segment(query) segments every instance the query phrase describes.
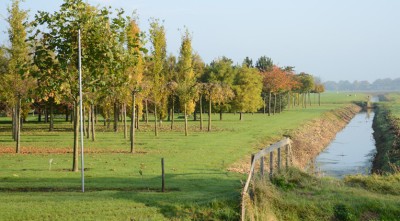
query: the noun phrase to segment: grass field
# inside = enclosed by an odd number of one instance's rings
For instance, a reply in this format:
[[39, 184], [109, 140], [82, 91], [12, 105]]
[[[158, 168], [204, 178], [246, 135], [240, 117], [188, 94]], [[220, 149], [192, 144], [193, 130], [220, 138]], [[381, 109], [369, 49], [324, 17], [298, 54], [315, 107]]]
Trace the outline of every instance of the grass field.
[[[56, 121], [56, 132], [47, 132], [48, 125], [37, 123], [33, 117], [26, 123], [22, 132], [21, 145], [24, 154], [4, 153], [14, 150], [14, 143], [11, 138], [10, 119], [0, 118], [0, 203], [0, 220], [74, 220], [78, 219], [89, 220], [191, 220], [196, 219], [237, 220], [239, 215], [241, 180], [245, 180], [245, 175], [226, 171], [230, 165], [254, 152], [263, 146], [281, 138], [285, 134], [312, 119], [319, 117], [325, 112], [339, 107], [352, 100], [365, 99], [365, 95], [332, 94], [326, 93], [321, 96], [324, 104], [320, 107], [314, 105], [305, 109], [299, 108], [271, 116], [260, 114], [246, 114], [243, 121], [239, 121], [239, 115], [224, 114], [224, 120], [219, 122], [219, 115], [213, 115], [213, 132], [203, 132], [198, 129], [199, 121], [190, 121], [190, 133], [188, 137], [184, 136], [181, 118], [176, 121], [177, 129], [169, 131], [169, 122], [164, 122], [163, 129], [157, 138], [150, 129], [152, 124], [146, 126], [142, 123], [142, 130], [137, 133], [136, 154], [129, 154], [129, 142], [123, 138], [122, 132], [116, 133], [105, 130], [101, 123], [97, 126], [97, 142], [85, 140], [86, 193], [80, 193], [80, 173], [69, 172], [72, 166], [72, 132], [70, 123]], [[165, 158], [166, 172], [166, 193], [161, 193], [161, 158]]]

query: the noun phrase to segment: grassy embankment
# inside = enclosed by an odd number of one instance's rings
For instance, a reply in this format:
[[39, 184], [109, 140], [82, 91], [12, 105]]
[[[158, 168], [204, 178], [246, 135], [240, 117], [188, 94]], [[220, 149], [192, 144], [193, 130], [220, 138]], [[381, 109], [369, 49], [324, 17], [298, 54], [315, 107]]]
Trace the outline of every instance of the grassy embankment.
[[374, 137], [378, 142], [377, 149], [378, 151], [376, 159], [374, 163], [374, 170], [377, 172], [391, 172], [400, 171], [400, 94], [391, 93], [393, 94], [387, 94], [381, 97], [382, 102], [379, 103], [377, 109], [377, 116], [374, 122]]
[[[386, 129], [380, 133], [385, 139], [391, 138], [383, 143], [378, 144], [385, 152], [386, 157], [390, 154], [388, 158], [382, 159], [383, 171], [396, 172], [392, 174], [375, 174], [367, 176], [358, 175], [348, 176], [341, 180], [329, 178], [318, 178], [292, 168], [274, 176], [272, 182], [258, 181], [254, 190], [256, 199], [249, 211], [249, 217], [259, 220], [400, 220], [400, 173], [393, 171], [393, 164], [390, 168], [388, 163], [390, 158], [392, 164], [396, 153], [393, 147], [394, 138], [392, 133], [394, 128], [398, 129], [399, 121], [393, 121], [393, 119], [398, 118], [400, 113], [400, 106], [397, 100], [400, 96], [391, 94], [389, 102], [380, 103], [375, 124], [380, 127]], [[390, 116], [381, 110], [390, 110]]]
[[[1, 118], [0, 126], [0, 219], [7, 220], [74, 220], [78, 219], [117, 220], [210, 219], [237, 220], [241, 185], [241, 180], [245, 179], [245, 175], [227, 171], [228, 167], [264, 145], [280, 138], [284, 134], [311, 120], [322, 116], [325, 112], [343, 106], [346, 102], [363, 97], [346, 96], [342, 94], [322, 94], [324, 103], [320, 108], [315, 105], [306, 109], [299, 108], [269, 117], [262, 114], [246, 114], [242, 122], [238, 121], [239, 115], [225, 114], [223, 122], [218, 120], [218, 115], [213, 115], [213, 132], [198, 132], [198, 122], [190, 122], [191, 132], [188, 138], [183, 135], [182, 122], [177, 122], [178, 130], [168, 131], [168, 122], [164, 122], [164, 128], [158, 137], [154, 137], [151, 126], [142, 126], [142, 130], [137, 133], [137, 154], [128, 154], [129, 142], [123, 139], [122, 133], [115, 133], [105, 130], [101, 123], [97, 127], [97, 142], [85, 141], [85, 147], [88, 152], [85, 156], [86, 176], [86, 193], [80, 193], [80, 173], [70, 172], [72, 156], [72, 136], [71, 125], [60, 120], [56, 122], [56, 132], [47, 132], [47, 125], [36, 123], [34, 119], [25, 124], [22, 134], [22, 150], [24, 154], [13, 154], [14, 144], [10, 135], [10, 118]], [[160, 157], [166, 158], [166, 193], [157, 192], [161, 187], [160, 172]]]

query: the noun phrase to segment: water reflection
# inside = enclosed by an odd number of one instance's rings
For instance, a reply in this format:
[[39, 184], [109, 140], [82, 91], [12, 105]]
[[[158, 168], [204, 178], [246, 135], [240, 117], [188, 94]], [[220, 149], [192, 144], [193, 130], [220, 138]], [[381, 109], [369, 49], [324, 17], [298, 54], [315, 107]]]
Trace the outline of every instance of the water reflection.
[[349, 174], [369, 174], [372, 166], [372, 160], [376, 150], [375, 145], [375, 141], [372, 134], [373, 133], [372, 124], [374, 116], [373, 110], [368, 110], [364, 112], [358, 113], [342, 131], [337, 134], [335, 139], [315, 160], [314, 166], [316, 171], [323, 175], [326, 175], [341, 178]]

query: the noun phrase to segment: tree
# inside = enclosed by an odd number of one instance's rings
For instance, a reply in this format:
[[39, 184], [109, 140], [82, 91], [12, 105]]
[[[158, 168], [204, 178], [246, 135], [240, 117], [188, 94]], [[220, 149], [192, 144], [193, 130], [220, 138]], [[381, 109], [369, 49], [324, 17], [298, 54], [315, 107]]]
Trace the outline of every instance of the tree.
[[152, 45], [152, 49], [151, 54], [152, 64], [150, 68], [150, 78], [152, 81], [152, 88], [153, 86], [152, 95], [154, 104], [155, 126], [155, 136], [158, 136], [157, 117], [158, 115], [157, 110], [157, 106], [160, 113], [160, 120], [162, 120], [165, 115], [166, 101], [167, 95], [165, 74], [166, 52], [166, 45], [165, 30], [163, 25], [159, 24], [159, 20], [153, 20], [150, 25], [150, 41]]
[[261, 90], [262, 92], [262, 79], [257, 70], [253, 68], [249, 68], [245, 66], [241, 66], [243, 67], [238, 68], [235, 79], [234, 89], [235, 95], [234, 105], [236, 109], [240, 112], [240, 120], [244, 120], [243, 119], [242, 113], [247, 112], [254, 112], [258, 110], [262, 105]]
[[[211, 63], [206, 69], [203, 76], [201, 77], [201, 81], [206, 83], [210, 83], [215, 84], [210, 86], [210, 88], [214, 88], [208, 92], [217, 92], [221, 92], [217, 87], [224, 90], [232, 90], [235, 78], [235, 72], [232, 66], [233, 62], [231, 59], [224, 57], [215, 60], [211, 62]], [[218, 107], [220, 115], [220, 120], [222, 120], [222, 114], [224, 110], [229, 110], [230, 108], [228, 103], [232, 97], [225, 97], [224, 99], [220, 99], [218, 103]], [[211, 95], [208, 97], [214, 98], [219, 95]], [[229, 91], [227, 91], [226, 94], [229, 94]], [[214, 101], [216, 99], [211, 99]], [[215, 104], [214, 102], [211, 103]]]
[[253, 67], [253, 63], [252, 59], [251, 59], [248, 57], [246, 57], [243, 62], [242, 65], [243, 66], [245, 66], [249, 68], [253, 68], [254, 66]]
[[261, 72], [267, 72], [272, 70], [273, 66], [273, 62], [271, 58], [265, 56], [261, 56], [257, 61], [255, 67]]
[[262, 72], [261, 73], [263, 85], [263, 89], [264, 93], [269, 95], [268, 104], [268, 115], [272, 114], [271, 113], [272, 107], [272, 94], [274, 94], [275, 100], [274, 107], [273, 109], [275, 114], [276, 106], [276, 95], [285, 91], [289, 89], [291, 85], [291, 82], [287, 72], [276, 66], [273, 66], [271, 70], [270, 71]]
[[11, 8], [8, 8], [9, 16], [7, 19], [10, 27], [8, 31], [10, 43], [11, 43], [9, 50], [10, 57], [8, 65], [8, 74], [4, 75], [4, 82], [8, 92], [8, 103], [14, 107], [13, 122], [14, 129], [13, 132], [16, 142], [16, 152], [20, 154], [20, 142], [21, 120], [21, 114], [23, 102], [28, 98], [28, 94], [30, 90], [34, 86], [34, 82], [30, 74], [29, 65], [30, 61], [29, 50], [29, 46], [27, 42], [27, 21], [26, 23], [27, 16], [27, 12], [20, 9], [19, 5], [20, 1], [18, 0], [13, 0]]
[[167, 57], [166, 68], [167, 88], [169, 92], [169, 96], [170, 98], [169, 103], [168, 101], [170, 107], [169, 109], [168, 116], [168, 120], [171, 121], [171, 127], [170, 125], [171, 130], [173, 129], [175, 120], [174, 117], [175, 109], [175, 105], [177, 85], [177, 64], [176, 57], [172, 54]]
[[35, 91], [38, 103], [42, 101], [50, 103], [50, 120], [49, 131], [54, 131], [54, 103], [60, 103], [62, 99], [62, 95], [60, 93], [60, 87], [63, 80], [58, 74], [60, 70], [59, 64], [55, 58], [55, 54], [51, 49], [47, 39], [49, 37], [46, 35], [42, 35], [40, 39], [32, 38], [30, 39], [34, 50], [33, 57], [33, 62], [34, 68], [32, 72], [32, 76], [36, 79], [37, 83], [37, 87]]
[[183, 107], [184, 112], [185, 126], [185, 136], [188, 136], [188, 125], [187, 118], [189, 114], [194, 112], [195, 108], [195, 100], [196, 86], [195, 88], [196, 82], [196, 77], [193, 68], [192, 46], [191, 43], [192, 39], [187, 29], [185, 33], [182, 37], [182, 40], [178, 62], [178, 72], [177, 81], [178, 87], [177, 89], [181, 107]]
[[313, 76], [304, 72], [302, 72], [297, 76], [299, 81], [301, 84], [299, 91], [303, 94], [304, 100], [304, 107], [308, 106], [307, 105], [307, 102], [306, 95], [308, 95], [310, 104], [311, 105], [310, 93], [314, 88], [314, 80]]
[[131, 110], [131, 124], [130, 133], [131, 149], [131, 153], [134, 153], [135, 127], [135, 122], [136, 116], [135, 118], [136, 108], [136, 96], [142, 89], [142, 84], [144, 68], [144, 59], [142, 53], [143, 48], [142, 47], [142, 35], [138, 26], [135, 20], [130, 20], [129, 24], [127, 27], [127, 34], [128, 62], [128, 67], [127, 71], [129, 80], [128, 86], [132, 97]]
[[120, 18], [123, 12], [119, 11], [117, 17], [111, 22], [109, 21], [111, 12], [106, 8], [100, 10], [85, 3], [81, 0], [64, 0], [60, 10], [51, 14], [47, 12], [39, 12], [35, 17], [35, 24], [37, 31], [33, 37], [40, 35], [46, 36], [48, 48], [53, 51], [56, 61], [60, 67], [59, 75], [62, 80], [60, 87], [60, 92], [64, 95], [66, 100], [74, 103], [74, 121], [73, 128], [74, 134], [72, 171], [78, 171], [78, 154], [79, 114], [78, 74], [78, 30], [81, 30], [82, 35], [82, 64], [83, 74], [82, 78], [83, 84], [84, 94], [97, 92], [100, 86], [105, 86], [109, 81], [109, 77], [114, 77], [111, 72], [116, 68], [119, 72], [120, 68], [115, 65], [120, 57], [116, 57], [114, 50], [122, 48], [114, 43], [119, 36], [116, 32], [123, 24]]
[[317, 93], [318, 93], [318, 106], [321, 106], [321, 92], [322, 94], [325, 90], [325, 89], [324, 85], [320, 83], [316, 83], [314, 87], [314, 92]]

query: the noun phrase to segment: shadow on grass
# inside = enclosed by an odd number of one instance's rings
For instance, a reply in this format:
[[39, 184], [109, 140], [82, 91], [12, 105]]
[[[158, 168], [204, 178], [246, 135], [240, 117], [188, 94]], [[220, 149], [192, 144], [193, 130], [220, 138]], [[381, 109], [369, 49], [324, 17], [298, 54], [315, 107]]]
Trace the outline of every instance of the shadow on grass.
[[[238, 180], [228, 176], [222, 172], [219, 173], [211, 171], [211, 173], [202, 173], [172, 174], [166, 175], [166, 192], [161, 192], [161, 176], [146, 177], [142, 178], [134, 177], [129, 178], [111, 177], [86, 177], [85, 187], [85, 191], [93, 197], [99, 200], [104, 200], [104, 194], [95, 194], [102, 192], [106, 194], [107, 198], [114, 199], [120, 199], [144, 204], [148, 207], [158, 208], [159, 212], [168, 218], [187, 217], [191, 219], [198, 219], [202, 220], [208, 217], [217, 217], [217, 220], [236, 220], [238, 217], [238, 210], [241, 186]], [[35, 178], [5, 177], [0, 180], [0, 192], [17, 193], [46, 193], [69, 192], [81, 192], [80, 178]]]

